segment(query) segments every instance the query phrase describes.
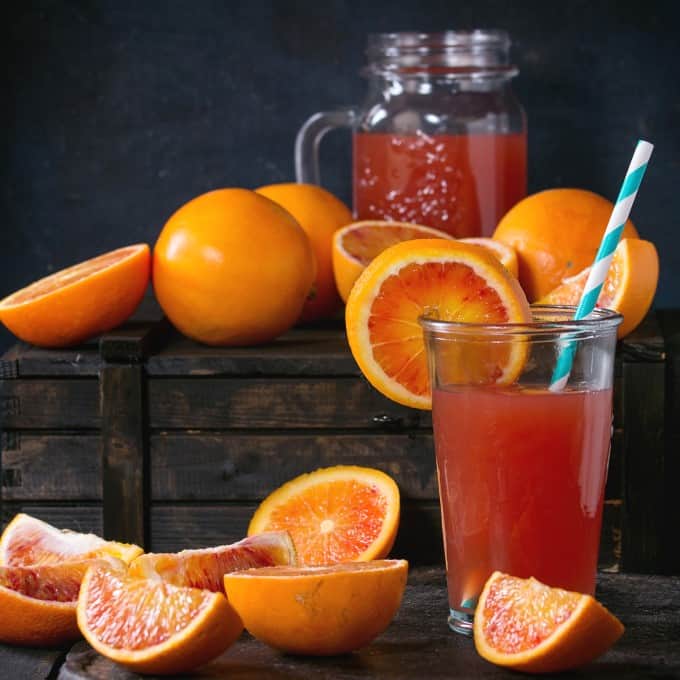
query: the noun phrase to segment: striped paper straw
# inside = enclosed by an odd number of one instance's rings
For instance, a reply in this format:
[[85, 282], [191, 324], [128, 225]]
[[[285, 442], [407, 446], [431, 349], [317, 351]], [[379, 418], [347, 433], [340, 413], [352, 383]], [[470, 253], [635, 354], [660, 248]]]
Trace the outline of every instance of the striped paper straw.
[[[611, 261], [629, 215], [654, 147], [648, 142], [639, 139], [634, 153], [591, 269], [575, 314], [574, 320], [582, 320], [593, 311], [608, 273]], [[560, 391], [565, 387], [572, 367], [577, 345], [574, 340], [569, 340], [561, 349], [551, 381], [550, 391]]]

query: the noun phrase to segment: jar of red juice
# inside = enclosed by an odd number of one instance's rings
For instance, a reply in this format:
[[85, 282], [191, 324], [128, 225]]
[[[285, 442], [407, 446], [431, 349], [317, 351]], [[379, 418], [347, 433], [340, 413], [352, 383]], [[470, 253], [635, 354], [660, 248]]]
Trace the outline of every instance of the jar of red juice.
[[368, 91], [364, 104], [316, 114], [307, 121], [297, 136], [295, 157], [297, 181], [319, 184], [318, 143], [326, 131], [338, 127], [351, 127], [353, 140], [353, 197], [355, 218], [412, 222], [438, 228], [457, 237], [491, 235], [501, 217], [526, 194], [527, 174], [526, 116], [510, 86], [519, 69], [509, 63], [510, 38], [504, 31], [476, 30], [427, 34], [410, 32], [369, 35], [367, 48], [368, 64], [361, 73], [368, 78]]

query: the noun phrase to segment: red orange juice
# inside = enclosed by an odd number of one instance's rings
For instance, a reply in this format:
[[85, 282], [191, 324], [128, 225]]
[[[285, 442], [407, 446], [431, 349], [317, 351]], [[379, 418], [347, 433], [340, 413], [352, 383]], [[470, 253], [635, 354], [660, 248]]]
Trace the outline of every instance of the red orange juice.
[[547, 584], [585, 593], [594, 593], [602, 514], [602, 505], [611, 435], [612, 389], [551, 392], [545, 387], [535, 388], [515, 386], [504, 387], [456, 386], [433, 390], [433, 417], [446, 557], [449, 600], [451, 609], [472, 613], [483, 584], [495, 569], [520, 577], [534, 577]]
[[527, 194], [526, 133], [502, 134], [429, 135], [422, 133], [407, 135], [376, 133], [355, 133], [354, 138], [354, 206], [358, 219], [385, 219], [417, 223], [443, 230], [457, 237], [491, 235], [501, 217], [517, 202]]

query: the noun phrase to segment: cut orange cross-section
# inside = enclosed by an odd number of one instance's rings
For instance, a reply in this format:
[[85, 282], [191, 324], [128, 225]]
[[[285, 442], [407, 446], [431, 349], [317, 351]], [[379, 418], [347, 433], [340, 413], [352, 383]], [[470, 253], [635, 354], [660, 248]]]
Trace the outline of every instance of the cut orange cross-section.
[[480, 597], [474, 616], [474, 640], [478, 653], [490, 662], [517, 670], [535, 673], [562, 672], [590, 662], [605, 652], [623, 634], [624, 628], [620, 621], [591, 596], [547, 586], [534, 579], [521, 579], [495, 571], [487, 582]]
[[299, 476], [277, 489], [264, 500], [253, 516], [248, 529], [249, 536], [265, 531], [289, 531], [295, 546], [299, 562], [303, 565], [322, 565], [348, 561], [363, 561], [385, 557], [392, 547], [399, 524], [400, 504], [398, 487], [388, 475], [376, 469], [353, 466], [335, 466]]
[[0, 301], [0, 321], [15, 335], [26, 342], [45, 347], [61, 347], [78, 344], [93, 336], [115, 328], [128, 318], [135, 310], [142, 299], [150, 279], [151, 258], [148, 244], [137, 244], [115, 250], [60, 271], [37, 281]]
[[[623, 239], [618, 245], [614, 253], [607, 276], [597, 302], [597, 306], [614, 310], [622, 314], [624, 318], [618, 330], [618, 338], [623, 337], [636, 328], [646, 315], [652, 303], [656, 290], [659, 274], [659, 262], [656, 248], [651, 242], [639, 239]], [[572, 277], [565, 279], [562, 283], [540, 300], [538, 304], [565, 305], [578, 305], [590, 271], [589, 267]]]
[[[518, 282], [497, 259], [483, 248], [453, 240], [427, 239], [395, 244], [375, 258], [354, 285], [346, 307], [346, 327], [348, 339], [353, 355], [364, 375], [375, 388], [394, 401], [410, 407], [425, 409], [431, 408], [431, 396], [423, 333], [418, 321], [422, 315], [445, 321], [493, 324], [529, 322], [532, 318], [529, 304]], [[521, 343], [512, 343], [504, 346], [491, 364], [487, 357], [477, 373], [488, 373], [488, 381], [506, 385], [516, 379], [524, 364], [527, 348]]]
[[83, 581], [77, 607], [78, 627], [91, 646], [104, 656], [137, 672], [143, 673], [162, 674], [187, 672], [217, 657], [235, 641], [243, 630], [242, 622], [223, 594], [200, 589], [173, 586], [159, 579], [147, 579], [131, 577], [120, 571], [104, 567], [93, 567], [88, 570]]
[[396, 243], [418, 239], [438, 238], [453, 239], [449, 234], [433, 228], [411, 223], [367, 220], [350, 224], [335, 232], [333, 242], [333, 267], [337, 287], [343, 301], [347, 302], [352, 287], [367, 265], [379, 254]]
[[0, 539], [0, 565], [19, 566], [51, 564], [59, 564], [65, 561], [79, 561], [94, 558], [111, 556], [128, 563], [142, 553], [142, 549], [136, 545], [107, 541], [95, 535], [57, 529], [49, 524], [29, 515], [21, 513], [16, 515], [6, 528]]

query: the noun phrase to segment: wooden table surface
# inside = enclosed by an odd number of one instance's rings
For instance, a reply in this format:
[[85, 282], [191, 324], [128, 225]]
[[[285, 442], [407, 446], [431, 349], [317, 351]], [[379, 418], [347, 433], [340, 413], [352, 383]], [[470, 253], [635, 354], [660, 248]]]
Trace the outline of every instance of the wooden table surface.
[[[275, 652], [246, 634], [220, 658], [201, 669], [193, 677], [244, 680], [287, 680], [298, 679], [352, 680], [362, 678], [408, 679], [469, 678], [495, 680], [505, 678], [517, 680], [520, 675], [496, 667], [482, 660], [475, 652], [472, 640], [450, 632], [445, 621], [447, 606], [444, 574], [442, 569], [419, 569], [412, 572], [400, 612], [388, 630], [373, 643], [360, 651], [343, 657], [325, 658], [307, 658], [287, 656]], [[680, 577], [643, 576], [616, 574], [600, 574], [597, 597], [627, 625], [625, 634], [615, 647], [597, 661], [568, 675], [572, 678], [631, 680], [680, 678]], [[79, 642], [70, 650], [42, 650], [0, 647], [0, 678], [10, 680], [57, 678], [61, 680], [131, 680], [141, 677], [126, 671], [98, 655], [85, 642]]]

